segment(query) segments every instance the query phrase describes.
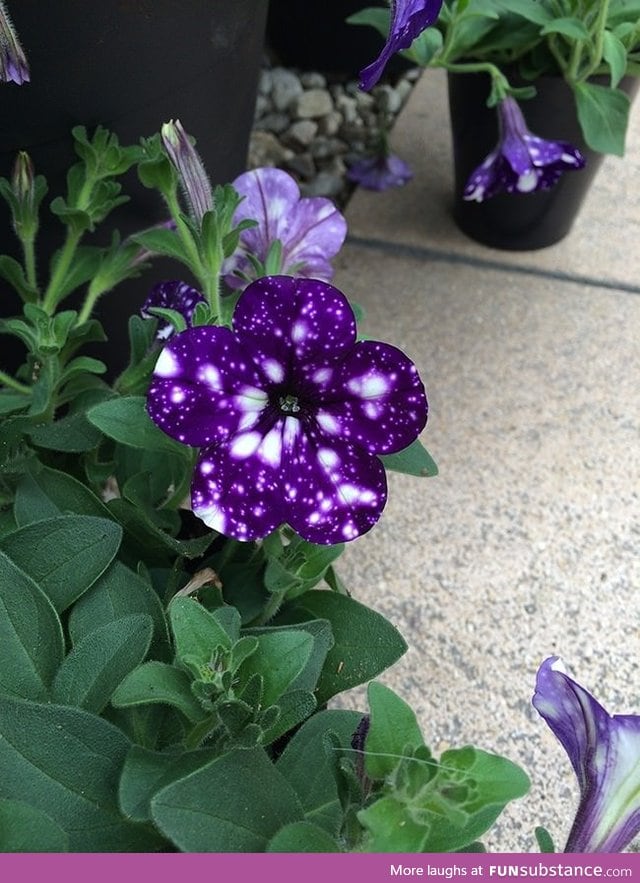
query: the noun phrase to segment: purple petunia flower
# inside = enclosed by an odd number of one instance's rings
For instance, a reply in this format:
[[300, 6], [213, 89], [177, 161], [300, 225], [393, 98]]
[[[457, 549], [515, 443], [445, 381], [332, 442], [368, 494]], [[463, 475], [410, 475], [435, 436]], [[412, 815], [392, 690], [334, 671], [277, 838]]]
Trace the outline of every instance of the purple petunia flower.
[[318, 280], [269, 275], [252, 283], [242, 294], [234, 312], [233, 327], [201, 326], [178, 334], [165, 348], [158, 359], [148, 396], [148, 413], [161, 429], [180, 442], [201, 448], [192, 485], [192, 509], [206, 524], [225, 535], [246, 541], [262, 538], [286, 522], [308, 542], [331, 544], [351, 540], [369, 530], [380, 518], [387, 496], [385, 469], [377, 455], [400, 451], [416, 439], [427, 420], [427, 400], [415, 366], [400, 350], [386, 343], [356, 340], [356, 322], [348, 301], [336, 287]]
[[578, 779], [580, 790], [580, 804], [564, 851], [578, 853], [621, 852], [640, 831], [640, 715], [609, 715], [590, 693], [566, 674], [559, 657], [549, 657], [541, 666], [538, 672], [533, 704], [565, 748]]
[[[142, 318], [152, 318], [153, 314], [148, 311], [155, 307], [174, 310], [181, 314], [185, 320], [187, 325], [191, 325], [193, 313], [197, 304], [206, 302], [204, 296], [196, 289], [182, 281], [174, 280], [161, 282], [154, 285], [140, 310]], [[166, 339], [172, 335], [174, 328], [170, 322], [160, 319], [157, 335], [157, 339]]]
[[242, 231], [238, 250], [223, 263], [222, 273], [229, 287], [238, 288], [248, 284], [236, 274], [241, 273], [251, 277], [253, 267], [246, 254], [250, 254], [264, 264], [273, 243], [278, 239], [282, 245], [281, 272], [327, 280], [333, 277], [333, 269], [329, 261], [341, 248], [347, 233], [347, 224], [343, 216], [330, 199], [322, 197], [301, 197], [299, 187], [293, 178], [283, 170], [272, 168], [262, 168], [243, 173], [231, 183], [243, 199], [233, 215], [234, 225], [251, 218], [258, 225]]
[[365, 157], [354, 162], [348, 169], [347, 178], [351, 181], [366, 189], [380, 191], [405, 185], [413, 176], [413, 172], [407, 163], [398, 156], [390, 153], [386, 154], [381, 154]]
[[360, 72], [360, 88], [365, 91], [369, 91], [379, 80], [387, 63], [396, 52], [410, 47], [413, 42], [423, 31], [437, 21], [444, 0], [391, 0], [391, 18], [389, 34], [386, 42], [378, 57]]
[[584, 168], [585, 160], [579, 149], [567, 142], [546, 140], [531, 133], [528, 129], [521, 110], [515, 99], [507, 95], [498, 105], [500, 136], [496, 147], [470, 176], [463, 193], [464, 200], [481, 202], [501, 192], [514, 193], [528, 193], [552, 187], [565, 171]]
[[2, 1], [0, 0], [0, 82], [12, 82], [21, 85], [30, 81], [29, 67], [24, 52]]

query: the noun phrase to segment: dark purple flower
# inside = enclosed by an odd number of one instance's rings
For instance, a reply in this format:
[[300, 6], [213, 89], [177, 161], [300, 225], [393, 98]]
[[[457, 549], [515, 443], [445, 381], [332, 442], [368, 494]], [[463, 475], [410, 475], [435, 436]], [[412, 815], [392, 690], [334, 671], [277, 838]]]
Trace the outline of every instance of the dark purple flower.
[[544, 661], [538, 672], [533, 704], [565, 748], [578, 779], [580, 790], [580, 801], [576, 816], [564, 851], [578, 853], [621, 852], [640, 831], [640, 715], [610, 715], [589, 692], [567, 675], [558, 657], [551, 657]]
[[521, 110], [515, 99], [507, 95], [498, 105], [500, 136], [497, 146], [471, 175], [464, 189], [463, 199], [481, 202], [501, 192], [528, 193], [552, 187], [565, 171], [584, 168], [585, 160], [579, 149], [569, 143], [561, 141], [549, 141], [532, 134], [528, 129]]
[[[157, 283], [151, 290], [140, 311], [143, 318], [150, 318], [154, 315], [148, 311], [155, 307], [174, 310], [182, 315], [187, 325], [191, 325], [192, 318], [194, 310], [198, 303], [204, 303], [205, 299], [199, 291], [182, 281], [175, 280]], [[160, 318], [157, 335], [158, 339], [165, 339], [171, 336], [174, 330], [173, 324]]]
[[413, 177], [413, 172], [406, 162], [396, 155], [390, 153], [365, 157], [354, 162], [348, 169], [347, 178], [364, 188], [377, 191], [383, 191], [389, 188], [403, 186]]
[[301, 197], [299, 187], [293, 178], [283, 170], [272, 168], [262, 168], [243, 173], [231, 184], [243, 198], [233, 216], [235, 226], [247, 219], [256, 220], [258, 225], [242, 231], [239, 246], [235, 253], [224, 262], [222, 272], [228, 285], [234, 288], [243, 287], [248, 283], [236, 274], [241, 273], [250, 277], [256, 275], [246, 254], [251, 254], [264, 265], [273, 242], [280, 240], [282, 252], [280, 273], [329, 280], [333, 277], [333, 269], [329, 261], [341, 248], [347, 233], [347, 224], [343, 216], [330, 199], [322, 197]]
[[188, 204], [191, 217], [197, 221], [201, 221], [204, 214], [213, 208], [213, 199], [211, 185], [203, 164], [190, 139], [179, 120], [172, 121], [161, 126], [161, 135], [164, 147], [171, 161], [179, 175], [185, 198]]
[[344, 295], [325, 281], [269, 275], [250, 284], [239, 299], [233, 318], [233, 328], [200, 325], [174, 337], [159, 356], [149, 391], [148, 410], [153, 420], [168, 434], [182, 443], [201, 448], [192, 485], [192, 508], [203, 521], [218, 532], [246, 541], [264, 537], [286, 522], [303, 538], [314, 543], [331, 544], [353, 539], [369, 530], [381, 515], [387, 496], [385, 470], [377, 455], [400, 451], [416, 439], [427, 421], [426, 395], [414, 364], [396, 347], [376, 341], [357, 341], [355, 317]]
[[26, 57], [2, 1], [0, 0], [0, 82], [13, 82], [19, 85], [30, 81], [30, 74]]
[[389, 34], [386, 42], [378, 57], [360, 72], [360, 88], [365, 91], [369, 91], [377, 82], [382, 75], [384, 67], [392, 56], [399, 51], [410, 47], [413, 42], [425, 29], [433, 24], [437, 20], [444, 0], [391, 0], [391, 18]]

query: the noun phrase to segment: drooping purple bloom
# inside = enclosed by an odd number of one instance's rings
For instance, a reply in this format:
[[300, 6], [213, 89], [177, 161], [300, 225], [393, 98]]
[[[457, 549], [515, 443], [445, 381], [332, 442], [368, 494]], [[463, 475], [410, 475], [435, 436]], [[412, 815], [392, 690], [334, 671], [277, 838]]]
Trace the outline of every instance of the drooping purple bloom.
[[415, 366], [399, 349], [386, 343], [356, 340], [356, 322], [346, 297], [325, 281], [271, 275], [252, 282], [242, 294], [234, 312], [232, 329], [208, 325], [189, 329], [173, 338], [160, 355], [149, 390], [147, 411], [160, 428], [182, 443], [201, 448], [192, 485], [192, 508], [206, 524], [223, 534], [247, 541], [264, 537], [286, 522], [303, 538], [314, 543], [331, 544], [351, 540], [369, 530], [380, 517], [387, 498], [385, 470], [377, 455], [400, 451], [416, 439], [427, 421], [427, 400]]
[[481, 202], [501, 192], [512, 193], [530, 193], [552, 187], [565, 171], [584, 168], [585, 160], [579, 149], [567, 142], [546, 140], [531, 133], [527, 127], [523, 114], [516, 100], [507, 95], [498, 105], [498, 113], [500, 134], [497, 146], [471, 175], [465, 187], [463, 195], [464, 200]]
[[257, 225], [242, 231], [238, 249], [223, 264], [222, 273], [229, 287], [239, 288], [248, 284], [238, 273], [255, 278], [255, 272], [246, 254], [251, 254], [261, 262], [265, 262], [272, 244], [278, 239], [282, 245], [281, 273], [313, 278], [329, 281], [334, 276], [330, 261], [339, 251], [346, 237], [347, 225], [344, 217], [329, 198], [321, 197], [302, 197], [296, 181], [285, 171], [274, 168], [262, 168], [242, 173], [231, 184], [243, 198], [232, 218], [235, 225], [249, 219], [257, 221]]
[[16, 33], [2, 1], [0, 0], [0, 82], [13, 82], [19, 85], [30, 82], [30, 73], [25, 54], [21, 46]]
[[443, 4], [443, 0], [391, 0], [391, 17], [389, 34], [387, 40], [378, 57], [360, 72], [360, 88], [365, 91], [369, 91], [379, 80], [387, 63], [394, 54], [404, 49], [408, 49], [416, 38], [428, 27], [436, 22]]
[[544, 661], [538, 672], [533, 704], [566, 750], [579, 782], [581, 801], [564, 851], [568, 853], [621, 852], [640, 831], [640, 715], [610, 715], [589, 692], [567, 675], [558, 657], [551, 657]]
[[365, 157], [354, 162], [347, 171], [347, 178], [351, 181], [366, 189], [382, 191], [395, 187], [403, 186], [413, 177], [413, 173], [408, 164], [397, 155], [380, 153], [380, 154]]
[[[204, 296], [196, 289], [184, 282], [176, 280], [159, 282], [154, 285], [141, 308], [140, 312], [143, 318], [152, 318], [154, 314], [148, 311], [155, 307], [174, 310], [182, 315], [187, 325], [190, 326], [195, 308], [197, 304], [206, 302]], [[157, 339], [167, 339], [174, 332], [174, 327], [170, 322], [160, 319], [157, 335]]]
[[213, 208], [213, 201], [211, 184], [203, 164], [190, 139], [179, 120], [172, 121], [161, 126], [161, 135], [164, 147], [172, 163], [178, 172], [191, 217], [197, 221], [201, 221], [204, 214]]

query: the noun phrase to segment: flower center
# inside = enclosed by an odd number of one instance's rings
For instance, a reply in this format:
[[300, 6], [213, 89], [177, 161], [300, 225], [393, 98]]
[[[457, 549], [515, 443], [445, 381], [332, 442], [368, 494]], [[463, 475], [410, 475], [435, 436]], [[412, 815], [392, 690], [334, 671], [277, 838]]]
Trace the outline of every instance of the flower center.
[[279, 397], [279, 405], [282, 412], [286, 414], [294, 414], [300, 412], [300, 405], [298, 401], [298, 397], [293, 395], [287, 394]]

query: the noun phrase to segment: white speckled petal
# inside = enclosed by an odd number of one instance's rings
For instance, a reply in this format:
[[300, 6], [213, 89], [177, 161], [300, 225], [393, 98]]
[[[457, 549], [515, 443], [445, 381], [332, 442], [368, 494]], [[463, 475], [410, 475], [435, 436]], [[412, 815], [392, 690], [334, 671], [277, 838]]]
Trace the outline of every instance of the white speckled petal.
[[176, 440], [195, 447], [219, 443], [250, 423], [254, 424], [267, 402], [267, 395], [259, 386], [259, 380], [251, 360], [243, 350], [230, 330], [222, 327], [202, 326], [189, 329], [173, 338], [164, 348], [158, 359], [148, 393], [147, 408], [149, 414], [162, 430]]

